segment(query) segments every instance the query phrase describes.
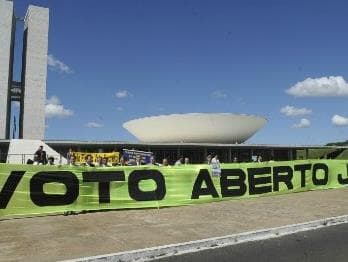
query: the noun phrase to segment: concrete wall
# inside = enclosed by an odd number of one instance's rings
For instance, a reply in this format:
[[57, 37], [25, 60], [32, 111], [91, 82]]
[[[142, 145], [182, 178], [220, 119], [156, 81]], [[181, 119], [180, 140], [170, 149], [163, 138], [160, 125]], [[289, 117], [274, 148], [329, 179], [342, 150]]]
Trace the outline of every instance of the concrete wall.
[[22, 84], [24, 87], [24, 100], [21, 109], [21, 119], [23, 122], [22, 128], [20, 130], [20, 138], [29, 139], [44, 139], [45, 133], [45, 112], [46, 90], [47, 66], [48, 37], [49, 19], [49, 9], [35, 6], [29, 6], [25, 19], [25, 26], [24, 49], [22, 80]]
[[13, 48], [14, 32], [15, 26], [14, 28], [13, 6], [13, 2], [2, 0], [0, 0], [0, 139], [8, 138], [9, 134], [10, 116], [9, 84], [11, 83], [12, 79]]

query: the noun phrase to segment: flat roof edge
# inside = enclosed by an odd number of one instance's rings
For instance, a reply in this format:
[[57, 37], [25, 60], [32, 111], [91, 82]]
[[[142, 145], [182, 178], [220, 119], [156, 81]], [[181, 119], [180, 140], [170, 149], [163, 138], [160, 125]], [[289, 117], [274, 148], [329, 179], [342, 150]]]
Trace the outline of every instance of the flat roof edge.
[[[43, 140], [46, 144], [66, 146], [73, 145], [82, 145], [99, 146], [97, 145], [105, 146], [109, 145], [110, 146], [120, 146], [124, 145], [137, 146], [186, 146], [209, 147], [251, 147], [255, 147], [278, 148], [348, 148], [348, 145], [341, 146], [313, 145], [300, 145], [278, 144], [244, 144], [246, 143], [238, 144], [211, 143], [171, 143], [173, 142], [167, 143], [145, 143], [141, 142], [119, 141], [98, 141], [76, 140]], [[10, 143], [11, 139], [0, 139], [0, 144], [4, 143], [5, 144]]]

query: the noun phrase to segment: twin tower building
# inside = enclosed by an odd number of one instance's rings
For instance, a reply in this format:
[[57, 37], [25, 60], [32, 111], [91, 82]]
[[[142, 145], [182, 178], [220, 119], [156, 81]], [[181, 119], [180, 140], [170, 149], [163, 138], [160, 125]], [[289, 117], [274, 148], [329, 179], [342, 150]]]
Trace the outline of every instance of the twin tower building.
[[[45, 113], [46, 91], [47, 65], [48, 38], [49, 18], [49, 9], [30, 5], [26, 13], [24, 20], [24, 27], [20, 28], [23, 24], [23, 22], [15, 16], [13, 2], [5, 0], [0, 0], [0, 139], [10, 139], [11, 108], [12, 102], [16, 101], [20, 104], [19, 123], [19, 138], [28, 139], [36, 139], [43, 140], [45, 132]], [[14, 64], [15, 50], [18, 51], [15, 47], [16, 29], [23, 31], [23, 44], [20, 80], [14, 80]]]

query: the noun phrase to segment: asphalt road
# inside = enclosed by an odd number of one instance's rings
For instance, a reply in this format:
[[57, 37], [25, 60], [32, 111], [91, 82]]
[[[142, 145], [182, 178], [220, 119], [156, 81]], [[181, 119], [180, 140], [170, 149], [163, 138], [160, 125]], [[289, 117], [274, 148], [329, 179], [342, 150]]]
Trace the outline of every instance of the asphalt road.
[[337, 225], [311, 231], [303, 232], [281, 237], [261, 241], [251, 242], [203, 251], [154, 260], [160, 262], [168, 262], [177, 261], [184, 262], [189, 261], [195, 262], [226, 261], [230, 262], [235, 261], [252, 261], [265, 262], [273, 261], [282, 262], [305, 261], [325, 262], [348, 261], [348, 223]]

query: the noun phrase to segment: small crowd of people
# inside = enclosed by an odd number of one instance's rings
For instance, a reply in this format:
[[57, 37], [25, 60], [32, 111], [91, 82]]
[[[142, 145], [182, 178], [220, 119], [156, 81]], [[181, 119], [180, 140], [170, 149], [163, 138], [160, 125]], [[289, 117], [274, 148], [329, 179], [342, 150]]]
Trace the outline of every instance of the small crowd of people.
[[52, 156], [47, 156], [47, 154], [45, 150], [43, 150], [43, 146], [39, 146], [39, 148], [35, 151], [33, 159], [28, 159], [26, 163], [28, 164], [37, 165], [55, 165], [54, 160], [55, 162], [55, 158]]
[[[128, 160], [126, 157], [122, 156], [121, 157], [118, 165], [123, 166], [135, 166], [146, 165], [165, 166], [171, 166], [169, 162], [168, 158], [163, 158], [161, 163], [158, 163], [153, 155], [152, 157], [151, 155], [149, 163], [147, 163], [142, 159], [140, 155], [135, 156], [135, 160], [131, 159]], [[190, 161], [188, 157], [186, 157], [180, 156], [176, 162], [175, 161], [174, 166], [189, 165], [190, 163]]]
[[[96, 160], [96, 162], [93, 162], [93, 158], [92, 155], [87, 155], [86, 158], [85, 162], [81, 164], [81, 166], [98, 167], [108, 167], [112, 166], [108, 164], [108, 158], [104, 157], [98, 157]], [[67, 164], [73, 166], [78, 166], [77, 162], [76, 164], [76, 159], [74, 155], [73, 155], [69, 158], [67, 158]]]
[[[83, 163], [77, 163], [76, 158], [71, 148], [67, 154], [67, 164], [71, 166], [79, 166], [100, 167], [123, 166], [132, 166], [151, 165], [168, 167], [172, 166], [168, 158], [163, 158], [160, 164], [155, 160], [155, 156], [151, 156], [149, 162], [145, 162], [143, 157], [140, 155], [136, 155], [134, 159], [127, 159], [126, 156], [121, 156], [118, 163], [109, 163], [108, 157], [97, 157], [94, 162], [92, 155], [90, 154], [87, 155]], [[29, 159], [26, 164], [41, 165], [55, 165], [55, 158], [52, 156], [47, 157], [46, 151], [43, 150], [43, 146], [39, 146], [38, 150], [34, 154], [33, 160]], [[219, 158], [218, 154], [208, 154], [206, 158], [206, 163], [210, 165], [213, 171], [216, 175], [220, 175], [221, 171]], [[190, 161], [189, 157], [179, 156], [177, 160], [172, 164], [175, 166], [183, 166], [190, 165]], [[262, 162], [262, 155], [258, 155], [252, 160], [255, 162]], [[232, 163], [239, 163], [238, 157], [234, 157]], [[272, 158], [269, 162], [274, 162]]]
[[[145, 162], [141, 155], [136, 155], [135, 159], [128, 159], [124, 156], [121, 156], [118, 163], [114, 163], [110, 164], [109, 165], [107, 156], [102, 158], [98, 157], [94, 163], [92, 155], [87, 155], [84, 163], [81, 163], [80, 166], [100, 167], [123, 166], [140, 166], [144, 165], [165, 166], [170, 166], [168, 159], [169, 158], [163, 158], [161, 163], [157, 162], [154, 156], [152, 156], [151, 155], [149, 163]], [[190, 161], [188, 157], [181, 157], [175, 162], [175, 166], [185, 165], [189, 165]], [[76, 159], [74, 155], [68, 153], [67, 157], [67, 161], [68, 165], [75, 166], [80, 165], [76, 163]]]

